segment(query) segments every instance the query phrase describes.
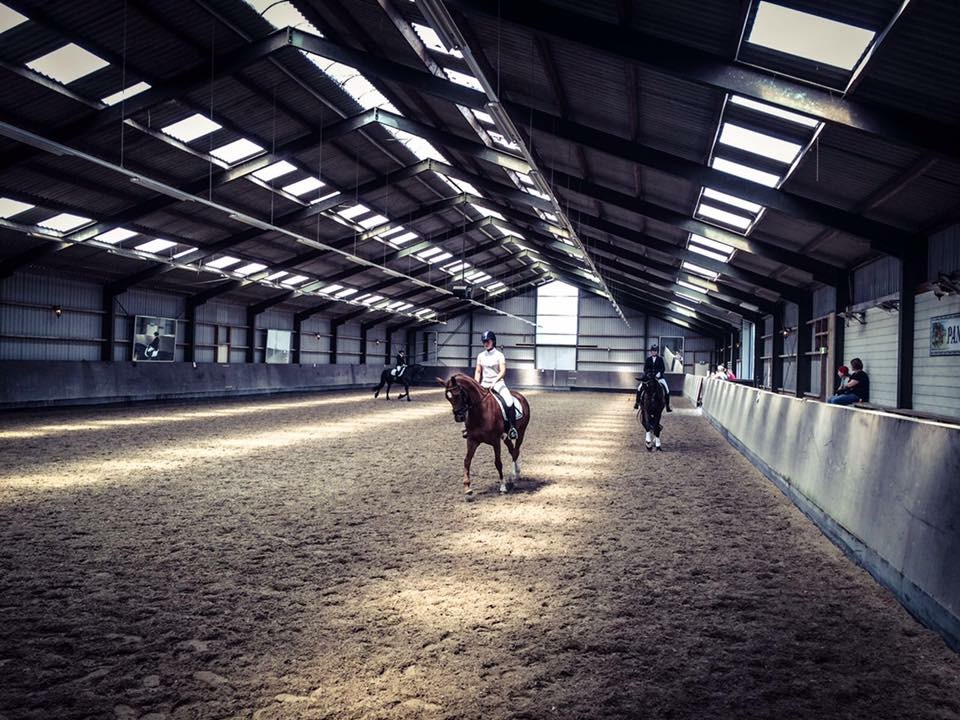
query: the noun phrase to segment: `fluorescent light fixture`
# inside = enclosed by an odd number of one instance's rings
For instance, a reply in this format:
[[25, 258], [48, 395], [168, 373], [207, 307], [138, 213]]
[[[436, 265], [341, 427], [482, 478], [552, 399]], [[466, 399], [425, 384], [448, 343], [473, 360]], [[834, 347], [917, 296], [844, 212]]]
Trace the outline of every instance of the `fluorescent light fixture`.
[[769, 173], [738, 163], [721, 158], [716, 157], [711, 161], [711, 166], [716, 169], [769, 187], [775, 187], [781, 180], [780, 176]]
[[359, 290], [352, 288], [345, 288], [337, 293], [335, 297], [338, 298], [346, 298], [357, 293]]
[[65, 85], [94, 72], [108, 66], [109, 62], [95, 55], [72, 42], [58, 49], [26, 63], [27, 67]]
[[712, 199], [743, 209], [755, 214], [761, 210], [763, 206], [739, 198], [707, 187], [703, 189], [703, 196]]
[[457, 261], [442, 268], [444, 271], [452, 274], [462, 271], [472, 266], [470, 264], [462, 261]]
[[135, 84], [115, 93], [100, 99], [100, 101], [107, 106], [112, 106], [148, 90], [151, 86], [145, 82], [139, 82]]
[[730, 97], [730, 102], [750, 109], [790, 121], [807, 127], [814, 128], [821, 124], [818, 120], [765, 103], [740, 96], [735, 95]]
[[140, 251], [152, 253], [157, 253], [175, 246], [178, 243], [167, 240], [157, 238], [137, 246], [134, 248]]
[[183, 142], [188, 143], [196, 139], [209, 134], [221, 128], [221, 125], [198, 113], [160, 129], [162, 132]]
[[331, 294], [343, 289], [344, 286], [340, 284], [331, 284], [318, 291], [324, 294]]
[[379, 295], [372, 295], [362, 300], [362, 303], [368, 305], [368, 306], [379, 301], [383, 299], [383, 296]]
[[443, 251], [437, 247], [432, 247], [421, 252], [416, 255], [417, 257], [425, 260]]
[[875, 36], [875, 32], [786, 7], [763, 1], [759, 5], [747, 42], [788, 54], [847, 70], [852, 70]]
[[35, 207], [34, 205], [18, 201], [8, 198], [0, 197], [0, 218], [6, 219]]
[[28, 20], [27, 17], [13, 10], [0, 2], [0, 34], [8, 30], [19, 25]]
[[431, 264], [436, 264], [434, 263], [442, 262], [452, 257], [452, 254], [448, 252], [441, 252], [441, 254], [431, 258], [427, 261]]
[[292, 172], [297, 169], [294, 165], [284, 160], [269, 165], [254, 173], [253, 176], [265, 182], [267, 182], [281, 176]]
[[712, 281], [714, 281], [719, 277], [719, 273], [707, 269], [687, 261], [682, 261], [682, 267], [686, 270], [695, 274], [703, 276]]
[[261, 271], [267, 268], [267, 265], [259, 262], [251, 262], [233, 271], [238, 275], [245, 276]]
[[272, 281], [277, 280], [282, 277], [289, 273], [286, 271], [279, 271], [271, 274], [267, 276], [264, 280], [268, 281]]
[[231, 219], [265, 231], [270, 231], [275, 229], [275, 227], [264, 221], [248, 216], [235, 213], [228, 216]]
[[735, 147], [788, 164], [792, 163], [801, 149], [800, 144], [780, 139], [773, 136], [751, 130], [729, 122], [724, 122], [720, 133], [719, 142], [723, 144]]
[[299, 197], [300, 196], [324, 186], [324, 183], [315, 177], [308, 177], [285, 186], [281, 189], [286, 192]]
[[364, 204], [359, 204], [338, 211], [338, 214], [345, 219], [351, 220], [356, 217], [370, 211]]
[[63, 232], [69, 232], [94, 221], [92, 219], [67, 213], [62, 213], [37, 223], [39, 226]]
[[742, 216], [702, 203], [701, 203], [697, 211], [699, 215], [719, 221], [741, 230], [746, 229], [752, 221], [752, 218]]
[[109, 244], [115, 244], [123, 241], [138, 234], [137, 232], [118, 227], [96, 236], [94, 239], [101, 242]]
[[241, 262], [240, 258], [229, 256], [223, 256], [212, 261], [206, 263], [206, 267], [217, 269], [223, 269]]
[[260, 153], [264, 151], [264, 148], [244, 138], [242, 138], [210, 151], [212, 156], [231, 164], [243, 160]]
[[309, 279], [308, 276], [302, 275], [295, 275], [281, 281], [282, 284], [287, 285], [293, 286], [301, 283]]
[[380, 233], [375, 237], [382, 240], [387, 238], [398, 233], [404, 232], [405, 228], [401, 225], [398, 225]]

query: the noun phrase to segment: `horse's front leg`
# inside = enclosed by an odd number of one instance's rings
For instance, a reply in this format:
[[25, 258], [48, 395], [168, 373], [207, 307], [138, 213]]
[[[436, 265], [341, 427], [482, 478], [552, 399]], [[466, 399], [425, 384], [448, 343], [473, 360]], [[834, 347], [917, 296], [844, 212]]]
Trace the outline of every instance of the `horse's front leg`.
[[495, 462], [495, 466], [498, 472], [500, 483], [500, 487], [499, 489], [501, 494], [506, 493], [508, 489], [507, 485], [504, 481], [503, 476], [503, 467], [501, 457], [501, 445], [499, 439], [493, 443]]
[[387, 383], [386, 394], [386, 399], [389, 400], [390, 398], [390, 391], [392, 386], [392, 382], [388, 381]]
[[468, 438], [467, 447], [467, 452], [464, 461], [464, 478], [463, 482], [464, 486], [464, 493], [468, 496], [472, 495], [470, 472], [470, 468], [472, 460], [478, 446], [478, 443], [471, 438]]

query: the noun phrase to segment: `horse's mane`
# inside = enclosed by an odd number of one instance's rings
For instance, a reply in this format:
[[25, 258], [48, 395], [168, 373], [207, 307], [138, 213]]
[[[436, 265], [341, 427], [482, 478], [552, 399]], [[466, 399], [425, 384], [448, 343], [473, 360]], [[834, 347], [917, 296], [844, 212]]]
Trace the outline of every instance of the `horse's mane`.
[[472, 377], [462, 373], [456, 373], [451, 378], [451, 380], [461, 386], [462, 389], [475, 395], [479, 398], [481, 398], [489, 392], [486, 390]]

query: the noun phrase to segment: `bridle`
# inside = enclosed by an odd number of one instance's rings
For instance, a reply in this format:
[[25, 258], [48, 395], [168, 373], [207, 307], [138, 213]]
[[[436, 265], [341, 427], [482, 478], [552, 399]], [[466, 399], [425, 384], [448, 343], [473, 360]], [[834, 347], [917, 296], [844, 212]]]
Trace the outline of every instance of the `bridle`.
[[[455, 378], [451, 378], [450, 383], [457, 388], [456, 397], [459, 405], [453, 407], [453, 413], [455, 421], [462, 422], [465, 418], [472, 405], [463, 389], [459, 384]], [[454, 394], [450, 385], [448, 385], [445, 390], [446, 397], [453, 405], [453, 401]]]

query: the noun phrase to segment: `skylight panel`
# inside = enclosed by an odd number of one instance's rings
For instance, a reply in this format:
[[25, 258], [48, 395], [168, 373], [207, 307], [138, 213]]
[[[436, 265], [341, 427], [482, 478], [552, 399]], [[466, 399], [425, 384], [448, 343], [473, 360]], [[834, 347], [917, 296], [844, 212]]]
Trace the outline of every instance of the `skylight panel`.
[[734, 250], [733, 246], [728, 244], [695, 234], [690, 234], [690, 240], [728, 255], [732, 254]]
[[194, 114], [194, 115], [162, 128], [161, 131], [185, 143], [188, 143], [198, 138], [209, 134], [221, 128], [219, 124], [200, 114]]
[[39, 222], [38, 225], [61, 232], [69, 232], [94, 221], [90, 218], [79, 216], [68, 213], [62, 213]]
[[138, 234], [137, 232], [118, 227], [96, 236], [94, 239], [100, 242], [111, 244], [115, 244], [134, 236]]
[[746, 229], [752, 221], [752, 218], [745, 217], [708, 205], [701, 203], [697, 211], [699, 215], [710, 218], [729, 225], [741, 230]]
[[287, 275], [289, 273], [286, 271], [279, 271], [269, 275], [264, 279], [267, 281], [272, 281], [277, 280], [282, 277]]
[[748, 129], [724, 121], [719, 139], [721, 143], [735, 147], [788, 164], [792, 163], [801, 149], [801, 145]]
[[413, 307], [413, 303], [405, 302], [397, 308], [395, 308], [399, 311], [405, 311]]
[[432, 159], [448, 164], [448, 160], [430, 143], [422, 138], [388, 126], [386, 130], [398, 140], [420, 160], [428, 159]]
[[417, 257], [425, 260], [443, 251], [437, 247], [432, 247], [417, 254]]
[[0, 218], [7, 219], [35, 207], [34, 205], [18, 201], [8, 198], [0, 197]]
[[482, 92], [482, 86], [478, 80], [471, 75], [447, 68], [443, 68], [445, 74], [447, 75], [448, 79], [457, 84]]
[[470, 267], [470, 264], [462, 261], [457, 261], [447, 266], [443, 267], [443, 271], [453, 274], [457, 273]]
[[730, 102], [745, 107], [808, 127], [812, 128], [817, 127], [820, 123], [819, 121], [784, 109], [761, 102], [740, 96], [735, 95], [730, 97]]
[[359, 291], [353, 288], [345, 288], [337, 293], [335, 296], [337, 298], [346, 298], [357, 293]]
[[269, 181], [287, 174], [297, 169], [294, 165], [284, 160], [282, 160], [267, 166], [254, 173], [253, 176], [265, 182]]
[[280, 281], [282, 284], [292, 286], [302, 283], [308, 279], [308, 276], [302, 275], [295, 275]]
[[307, 193], [318, 189], [324, 186], [324, 183], [317, 178], [311, 176], [287, 185], [282, 188], [285, 192], [298, 196], [298, 197]]
[[332, 284], [322, 288], [317, 292], [324, 294], [332, 294], [344, 288], [344, 286], [340, 284]]
[[397, 300], [399, 301], [390, 302], [390, 303], [386, 305], [386, 307], [393, 310], [397, 309], [404, 304], [404, 300]]
[[405, 231], [405, 229], [402, 225], [398, 225], [389, 229], [388, 229], [381, 233], [376, 236], [379, 239], [385, 239], [391, 236]]
[[371, 216], [357, 221], [358, 224], [365, 229], [369, 229], [389, 222], [388, 218], [379, 214], [375, 214]]
[[274, 2], [271, 0], [251, 0], [250, 4], [266, 19], [276, 27], [295, 27], [301, 25], [310, 24], [291, 2]]
[[400, 246], [414, 239], [418, 238], [418, 235], [414, 232], [411, 231], [399, 236], [391, 238], [389, 241], [392, 245]]
[[368, 306], [379, 301], [383, 299], [383, 296], [379, 295], [372, 295], [362, 299], [362, 303]]
[[100, 101], [107, 106], [112, 106], [148, 90], [151, 86], [145, 82], [139, 82], [135, 84], [101, 99]]
[[254, 262], [245, 265], [233, 271], [237, 274], [242, 276], [246, 276], [260, 271], [266, 269], [267, 265], [262, 263]]
[[808, 13], [784, 7], [763, 1], [759, 5], [747, 42], [788, 54], [847, 70], [852, 70], [875, 36], [875, 32]]
[[694, 243], [690, 243], [688, 247], [691, 251], [721, 262], [728, 262], [728, 256], [723, 254], [718, 253], [698, 245]]
[[712, 281], [714, 281], [719, 277], [719, 273], [707, 269], [687, 261], [682, 261], [682, 267], [690, 272], [707, 278]]
[[19, 25], [28, 20], [27, 17], [0, 3], [0, 34], [8, 30]]
[[134, 249], [144, 252], [157, 253], [175, 246], [178, 243], [171, 241], [157, 238], [137, 246]]
[[680, 279], [676, 282], [681, 286], [703, 293], [707, 292], [707, 288], [692, 283], [682, 279]]
[[211, 155], [231, 164], [248, 158], [264, 151], [264, 148], [244, 138], [242, 138], [222, 146], [211, 151]]
[[770, 187], [775, 187], [782, 180], [779, 176], [766, 172], [738, 163], [721, 158], [716, 157], [711, 161], [711, 166], [718, 170]]
[[704, 188], [703, 192], [703, 196], [712, 199], [717, 200], [726, 204], [741, 208], [755, 214], [762, 209], [761, 205], [744, 200], [732, 195], [708, 188]]
[[108, 66], [108, 62], [73, 43], [70, 43], [58, 49], [26, 63], [27, 67], [65, 85], [94, 72]]
[[451, 253], [443, 251], [440, 255], [430, 258], [428, 262], [431, 264], [438, 263], [453, 257]]
[[241, 262], [239, 258], [228, 256], [223, 256], [215, 260], [206, 263], [206, 267], [217, 269], [223, 269]]
[[176, 259], [194, 252], [198, 248], [191, 246], [184, 246], [184, 249], [181, 250], [172, 256], [175, 260]]
[[497, 288], [501, 288], [505, 287], [505, 283], [501, 281], [497, 281], [483, 288], [488, 291], [493, 291], [497, 289]]
[[513, 150], [520, 150], [520, 147], [515, 143], [509, 140], [498, 132], [488, 132], [489, 136], [494, 143], [506, 148]]
[[485, 124], [493, 126], [495, 123], [492, 117], [486, 112], [474, 109], [472, 111], [475, 117], [481, 122]]
[[411, 23], [414, 30], [426, 47], [433, 51], [459, 58], [463, 57], [462, 53], [456, 49], [447, 49], [442, 42], [437, 34], [431, 27], [415, 23]]
[[501, 220], [505, 220], [504, 216], [498, 212], [485, 207], [481, 206], [471, 203], [470, 206], [480, 214], [485, 217], [493, 217], [497, 218]]
[[351, 220], [360, 215], [370, 212], [369, 208], [362, 204], [358, 204], [338, 211], [338, 214], [345, 219]]
[[459, 190], [463, 192], [475, 195], [479, 197], [483, 197], [479, 190], [470, 183], [459, 179], [450, 177], [446, 175], [441, 175], [442, 178]]

